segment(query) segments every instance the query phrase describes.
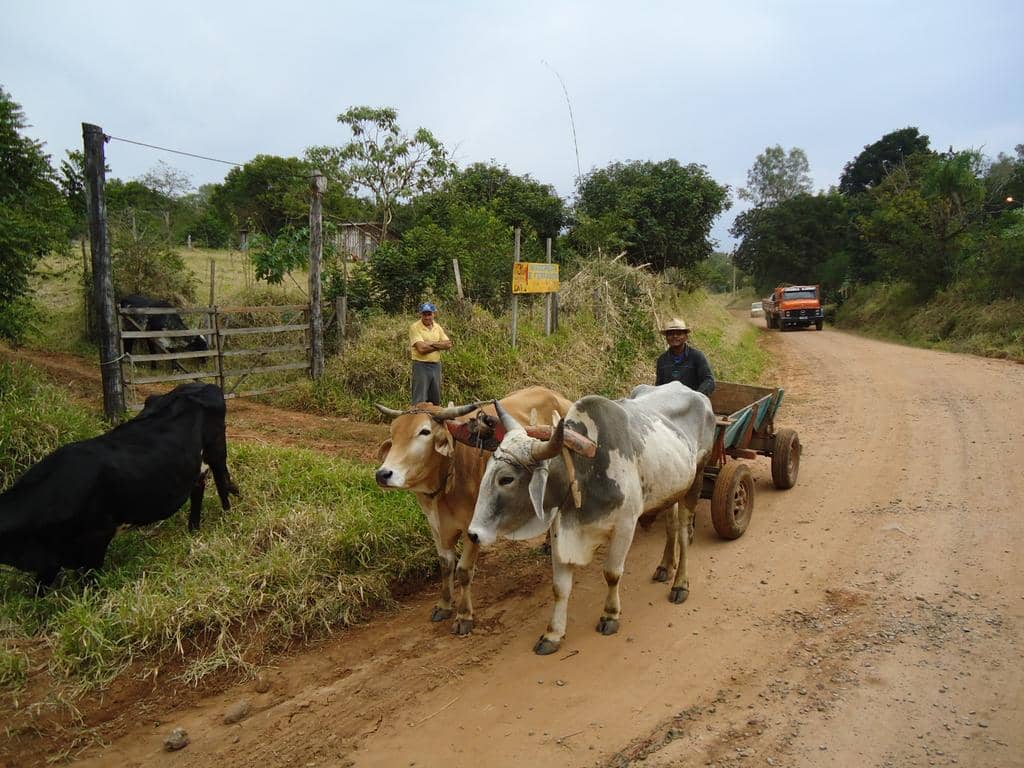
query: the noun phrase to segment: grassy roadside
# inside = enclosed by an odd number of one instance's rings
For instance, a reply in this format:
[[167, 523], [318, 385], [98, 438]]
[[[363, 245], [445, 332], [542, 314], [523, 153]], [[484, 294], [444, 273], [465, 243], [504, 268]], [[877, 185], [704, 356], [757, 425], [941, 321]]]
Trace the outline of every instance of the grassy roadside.
[[962, 288], [955, 286], [938, 294], [924, 305], [916, 301], [911, 286], [895, 283], [859, 287], [837, 312], [837, 325], [878, 338], [919, 347], [966, 353], [989, 357], [1024, 361], [1024, 303], [1010, 299], [982, 301]]

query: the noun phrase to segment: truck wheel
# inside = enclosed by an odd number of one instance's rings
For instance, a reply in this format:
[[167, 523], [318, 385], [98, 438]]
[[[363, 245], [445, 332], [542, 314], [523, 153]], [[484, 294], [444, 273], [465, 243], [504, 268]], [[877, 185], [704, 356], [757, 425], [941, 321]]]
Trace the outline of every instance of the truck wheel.
[[821, 331], [823, 328], [823, 321], [821, 320], [816, 320], [815, 324], [816, 330]]
[[772, 473], [773, 483], [776, 488], [784, 490], [792, 488], [795, 484], [798, 476], [801, 451], [801, 445], [796, 431], [789, 428], [784, 428], [775, 433], [772, 460]]
[[711, 501], [711, 514], [714, 527], [719, 536], [726, 539], [736, 539], [744, 533], [750, 521], [754, 506], [754, 490], [753, 479], [750, 469], [744, 464], [738, 461], [732, 461], [725, 464], [717, 476]]

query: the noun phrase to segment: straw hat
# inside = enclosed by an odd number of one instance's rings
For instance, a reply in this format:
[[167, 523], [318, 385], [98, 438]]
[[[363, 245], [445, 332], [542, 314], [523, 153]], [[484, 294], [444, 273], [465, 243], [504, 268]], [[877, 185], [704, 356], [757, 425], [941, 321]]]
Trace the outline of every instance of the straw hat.
[[689, 331], [691, 330], [685, 320], [678, 318], [672, 318], [665, 323], [661, 330], [661, 333], [666, 333], [670, 331]]

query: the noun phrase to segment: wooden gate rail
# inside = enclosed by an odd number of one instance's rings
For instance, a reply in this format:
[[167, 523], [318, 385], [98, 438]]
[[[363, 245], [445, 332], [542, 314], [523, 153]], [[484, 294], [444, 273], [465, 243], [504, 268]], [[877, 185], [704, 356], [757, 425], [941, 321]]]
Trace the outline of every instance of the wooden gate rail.
[[[254, 374], [301, 370], [311, 371], [309, 305], [292, 305], [162, 308], [119, 308], [118, 315], [139, 330], [126, 330], [121, 322], [120, 343], [123, 361], [122, 374], [125, 387], [132, 394], [128, 408], [139, 411], [143, 406], [138, 397], [135, 388], [140, 385], [188, 381], [215, 380], [228, 399], [243, 396], [252, 396], [288, 389], [295, 384], [286, 384], [239, 392], [234, 391], [245, 379]], [[180, 330], [142, 330], [144, 323], [138, 321], [135, 316], [200, 314], [208, 317], [208, 327]], [[305, 322], [236, 328], [222, 327], [225, 315], [301, 312]], [[255, 348], [225, 349], [228, 339], [234, 337], [240, 344], [248, 335], [305, 332], [305, 342]], [[267, 355], [284, 353], [302, 353], [303, 361], [229, 369], [225, 359]], [[175, 352], [169, 350], [158, 340], [197, 336], [209, 338], [212, 348], [208, 350]], [[135, 363], [155, 362], [168, 361], [181, 372], [137, 377]], [[124, 340], [148, 340], [165, 352], [160, 353], [130, 354], [124, 353]], [[212, 358], [216, 362], [216, 370], [188, 371], [179, 363], [183, 360], [204, 360]], [[226, 387], [228, 378], [237, 379], [231, 391]]]

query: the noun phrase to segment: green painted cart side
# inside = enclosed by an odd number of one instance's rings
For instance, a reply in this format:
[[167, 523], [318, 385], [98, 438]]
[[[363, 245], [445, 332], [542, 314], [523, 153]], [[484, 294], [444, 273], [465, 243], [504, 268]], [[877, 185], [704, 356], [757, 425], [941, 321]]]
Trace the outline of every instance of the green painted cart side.
[[753, 477], [748, 466], [735, 459], [755, 459], [759, 455], [771, 457], [773, 484], [780, 489], [792, 488], [796, 481], [799, 468], [801, 446], [796, 431], [788, 428], [776, 429], [775, 420], [784, 397], [783, 388], [762, 387], [719, 381], [710, 399], [716, 418], [716, 434], [712, 455], [704, 469], [702, 497], [711, 499], [712, 521], [718, 534], [724, 538], [736, 539], [745, 531], [753, 511], [754, 501]]

